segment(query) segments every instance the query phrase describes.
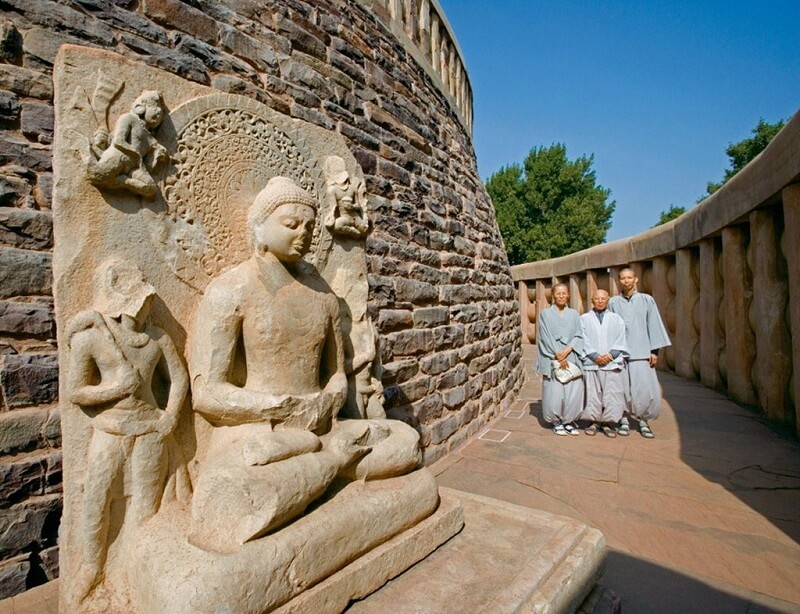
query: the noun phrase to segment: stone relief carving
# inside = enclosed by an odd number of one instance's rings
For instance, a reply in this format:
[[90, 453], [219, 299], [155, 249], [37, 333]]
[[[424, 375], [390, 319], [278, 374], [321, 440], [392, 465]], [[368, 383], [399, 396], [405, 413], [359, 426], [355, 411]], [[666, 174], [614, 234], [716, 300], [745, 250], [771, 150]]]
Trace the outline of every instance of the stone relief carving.
[[363, 181], [351, 178], [343, 159], [337, 156], [329, 156], [324, 163], [324, 172], [326, 183], [325, 199], [328, 210], [325, 221], [326, 226], [332, 234], [356, 238], [364, 238], [369, 230], [369, 223], [366, 214], [366, 189]]
[[[192, 508], [192, 539], [199, 546], [227, 552], [296, 518], [339, 477], [387, 477], [412, 471], [419, 463], [418, 434], [400, 421], [338, 421], [336, 417], [348, 393], [338, 300], [313, 267], [301, 259], [309, 249], [317, 202], [289, 178], [275, 177], [257, 197], [248, 216], [254, 253], [249, 260], [223, 274], [210, 283], [198, 309], [190, 357], [194, 408], [219, 429], [212, 434], [212, 453], [201, 467]], [[244, 348], [244, 355], [237, 355], [237, 347]]]
[[[78, 599], [82, 601], [102, 579], [111, 519], [110, 509], [113, 498], [130, 498], [124, 521], [129, 528], [139, 526], [157, 513], [163, 497], [171, 464], [174, 472], [179, 451], [172, 436], [188, 389], [187, 371], [171, 339], [160, 329], [149, 323], [148, 316], [154, 292], [137, 268], [118, 259], [110, 259], [101, 264], [97, 271], [95, 286], [95, 310], [80, 312], [70, 323], [67, 335], [70, 350], [69, 399], [92, 417], [92, 434], [88, 449], [88, 470], [84, 479], [82, 526], [82, 564], [75, 586]], [[173, 496], [186, 495], [190, 486], [184, 464], [179, 466], [177, 475], [173, 472]]]
[[[121, 611], [264, 612], [301, 597], [305, 590], [436, 513], [439, 501], [435, 479], [420, 463], [417, 431], [402, 422], [387, 420], [383, 411], [377, 334], [368, 316], [365, 240], [369, 228], [366, 194], [358, 166], [340, 136], [282, 116], [254, 100], [217, 92], [104, 52], [66, 46], [56, 72], [61, 139], [57, 139], [55, 291], [65, 360], [61, 400], [65, 458], [65, 509], [63, 529], [63, 610], [90, 612]], [[170, 155], [155, 207], [141, 207], [139, 194], [125, 186], [113, 208], [86, 182], [74, 149], [86, 122], [73, 100], [86, 74], [125, 74], [125, 90], [163, 92], [162, 109], [174, 109], [146, 133]], [[121, 108], [131, 103], [119, 85], [106, 80], [104, 99]], [[430, 540], [433, 548], [459, 529], [454, 524]], [[192, 409], [175, 425], [189, 386]], [[414, 562], [390, 564], [398, 574]], [[189, 356], [190, 383], [183, 366], [183, 353]], [[91, 287], [98, 297], [86, 310]]]
[[276, 174], [292, 178], [306, 189], [314, 186], [309, 157], [297, 140], [285, 132], [265, 115], [263, 106], [247, 98], [228, 95], [215, 95], [192, 100], [175, 111], [171, 117], [176, 132], [172, 167], [169, 172], [165, 192], [169, 215], [170, 241], [174, 248], [170, 256], [176, 271], [183, 280], [201, 291], [210, 280], [233, 262], [241, 262], [249, 256], [247, 242], [240, 239], [246, 235], [246, 211], [256, 194]]
[[[94, 186], [115, 190], [127, 190], [148, 200], [153, 200], [157, 193], [157, 185], [153, 176], [167, 160], [167, 151], [152, 134], [162, 124], [166, 111], [161, 93], [151, 90], [142, 92], [134, 102], [130, 111], [121, 115], [116, 122], [113, 133], [109, 134], [107, 119], [109, 105], [123, 87], [123, 83], [101, 73], [90, 105], [97, 127], [91, 140], [81, 137], [80, 152], [85, 168], [86, 177]], [[98, 114], [103, 117], [103, 124], [98, 119]]]

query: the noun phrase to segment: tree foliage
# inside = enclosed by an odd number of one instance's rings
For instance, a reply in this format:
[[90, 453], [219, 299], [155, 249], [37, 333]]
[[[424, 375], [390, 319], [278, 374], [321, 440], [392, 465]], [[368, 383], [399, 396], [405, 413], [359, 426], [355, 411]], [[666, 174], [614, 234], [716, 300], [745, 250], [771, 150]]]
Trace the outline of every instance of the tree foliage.
[[756, 126], [752, 131], [753, 136], [736, 143], [730, 143], [725, 151], [729, 159], [730, 167], [726, 170], [722, 182], [708, 182], [707, 187], [707, 194], [703, 195], [702, 199], [715, 192], [748, 163], [763, 151], [785, 124], [785, 120], [780, 120], [774, 124], [766, 122], [761, 118]]
[[592, 169], [593, 156], [582, 156], [573, 161], [568, 160], [565, 144], [555, 144], [549, 147], [533, 148], [521, 165], [515, 164], [502, 168], [490, 177], [486, 186], [495, 206], [499, 228], [503, 236], [510, 263], [515, 264], [562, 256], [604, 242], [616, 204], [608, 199], [611, 191], [597, 184], [595, 173]]
[[664, 210], [661, 211], [659, 221], [652, 227], [654, 228], [658, 226], [666, 223], [678, 217], [686, 212], [686, 208], [682, 206], [678, 206], [671, 204], [668, 210], [664, 211]]

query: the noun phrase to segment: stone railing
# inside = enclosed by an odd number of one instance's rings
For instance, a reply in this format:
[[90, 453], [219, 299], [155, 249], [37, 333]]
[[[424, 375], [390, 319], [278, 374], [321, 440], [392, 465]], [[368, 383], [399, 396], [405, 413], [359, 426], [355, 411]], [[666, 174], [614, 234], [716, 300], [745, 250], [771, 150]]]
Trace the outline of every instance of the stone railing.
[[684, 377], [697, 379], [709, 387], [722, 390], [738, 403], [760, 407], [770, 420], [787, 426], [800, 425], [796, 410], [800, 392], [800, 115], [799, 111], [761, 154], [711, 196], [676, 220], [631, 237], [584, 250], [564, 257], [512, 267], [512, 275], [518, 284], [524, 340], [535, 343], [537, 313], [548, 304], [553, 282], [569, 283], [572, 307], [582, 312], [590, 309], [590, 296], [597, 287], [618, 295], [617, 272], [628, 264], [638, 274], [640, 290], [652, 294], [660, 307], [674, 345], [666, 351], [663, 366]]
[[473, 122], [472, 99], [472, 91], [463, 56], [455, 36], [442, 8], [437, 0], [358, 0], [363, 4], [368, 6], [389, 26], [393, 33], [406, 49], [425, 69], [450, 102], [467, 131], [471, 135]]

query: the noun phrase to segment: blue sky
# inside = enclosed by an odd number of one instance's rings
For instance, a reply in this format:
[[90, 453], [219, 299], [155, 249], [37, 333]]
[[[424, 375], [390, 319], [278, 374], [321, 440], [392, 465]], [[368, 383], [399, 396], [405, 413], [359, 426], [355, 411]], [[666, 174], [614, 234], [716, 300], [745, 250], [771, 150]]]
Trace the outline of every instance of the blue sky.
[[728, 164], [725, 147], [748, 136], [761, 117], [772, 122], [792, 116], [800, 107], [800, 0], [639, 1], [605, 0], [440, 0], [465, 56], [474, 94], [474, 139], [480, 175], [484, 180], [504, 165], [522, 161], [533, 146], [564, 142], [571, 160], [582, 154], [594, 154], [598, 183], [611, 190], [617, 205], [608, 240], [625, 237], [651, 227], [670, 204], [692, 206], [710, 180], [719, 180]]

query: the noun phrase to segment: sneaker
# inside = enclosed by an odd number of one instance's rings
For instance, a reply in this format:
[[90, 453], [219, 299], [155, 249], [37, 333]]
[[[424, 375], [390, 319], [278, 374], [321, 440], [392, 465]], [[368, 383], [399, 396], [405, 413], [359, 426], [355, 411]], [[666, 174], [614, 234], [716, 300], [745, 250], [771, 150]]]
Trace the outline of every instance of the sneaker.
[[560, 423], [556, 423], [553, 427], [553, 431], [555, 435], [562, 436], [566, 436], [568, 433], [565, 427], [565, 426]]
[[564, 425], [565, 430], [566, 430], [569, 435], [578, 436], [580, 436], [580, 430], [574, 422], [569, 424]]

